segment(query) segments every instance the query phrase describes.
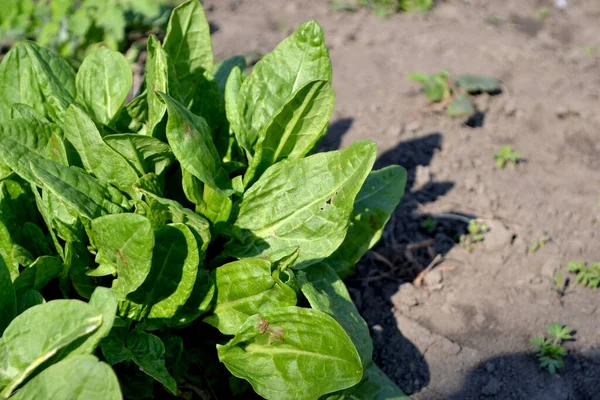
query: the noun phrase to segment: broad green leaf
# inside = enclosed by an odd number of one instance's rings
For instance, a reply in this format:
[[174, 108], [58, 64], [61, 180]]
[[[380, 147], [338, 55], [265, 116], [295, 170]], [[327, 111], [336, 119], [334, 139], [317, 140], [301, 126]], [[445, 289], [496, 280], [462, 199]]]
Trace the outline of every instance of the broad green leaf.
[[6, 55], [0, 64], [0, 102], [0, 121], [10, 120], [12, 104], [20, 103], [30, 106], [38, 113], [42, 115], [49, 114], [49, 106], [38, 80], [46, 78], [38, 73], [39, 68], [34, 68], [34, 62], [39, 65], [39, 62], [33, 60], [28, 51], [28, 47], [35, 47], [41, 59], [45, 59], [51, 70], [55, 72], [54, 76], [58, 79], [63, 88], [73, 97], [75, 93], [75, 73], [64, 60], [53, 55], [49, 50], [41, 48], [29, 43], [20, 43], [13, 47]]
[[116, 116], [123, 105], [133, 83], [132, 70], [124, 56], [117, 52], [104, 47], [100, 47], [85, 58], [78, 71], [76, 77], [77, 99], [80, 104], [84, 106], [94, 120], [108, 126]]
[[146, 134], [147, 123], [148, 119], [148, 112], [147, 91], [145, 91], [130, 102], [124, 107], [118, 115], [118, 119], [115, 124], [119, 132], [127, 131], [128, 132], [136, 132], [140, 134]]
[[221, 160], [213, 142], [211, 132], [204, 119], [193, 114], [182, 105], [169, 96], [163, 93], [159, 93], [162, 97], [168, 109], [168, 120], [166, 130], [168, 140], [173, 152], [184, 169], [224, 196], [230, 196], [233, 192], [232, 183], [222, 165]]
[[213, 302], [216, 289], [214, 281], [207, 270], [199, 269], [196, 276], [196, 280], [190, 296], [184, 305], [179, 309], [174, 317], [167, 321], [167, 325], [170, 327], [179, 327], [187, 325], [210, 309]]
[[293, 289], [271, 276], [271, 263], [265, 260], [249, 259], [232, 262], [217, 268], [211, 274], [215, 282], [217, 295], [216, 304], [210, 316], [206, 317], [204, 321], [215, 327], [224, 334], [235, 334], [249, 317], [254, 314], [266, 312], [271, 309], [296, 305], [296, 295]]
[[45, 234], [39, 226], [33, 223], [29, 222], [24, 222], [22, 229], [21, 242], [25, 248], [29, 250], [34, 256], [38, 257], [47, 254], [51, 254], [48, 239]]
[[249, 184], [254, 178], [260, 176], [268, 167], [285, 158], [292, 160], [302, 158], [313, 148], [323, 135], [328, 122], [332, 115], [335, 97], [330, 83], [325, 80], [315, 80], [309, 82], [295, 93], [276, 115], [264, 132], [260, 132], [254, 156], [244, 178], [245, 185]]
[[91, 118], [79, 107], [72, 105], [68, 109], [65, 115], [65, 136], [75, 148], [79, 154], [86, 170], [95, 176], [99, 181], [109, 183], [129, 193], [134, 193], [133, 185], [138, 179], [136, 172], [123, 157], [104, 142], [100, 133]]
[[39, 159], [30, 163], [31, 169], [35, 177], [49, 190], [56, 196], [66, 203], [73, 207], [83, 216], [89, 219], [93, 219], [106, 214], [122, 213], [123, 209], [117, 204], [124, 200], [118, 197], [116, 192], [111, 192], [105, 187], [101, 186], [99, 182], [90, 176], [73, 168], [63, 166], [48, 160], [43, 160]]
[[35, 74], [41, 92], [47, 105], [47, 113], [57, 122], [62, 122], [64, 114], [68, 106], [74, 102], [74, 92], [72, 89], [75, 83], [75, 77], [73, 69], [62, 59], [46, 49], [41, 48], [31, 42], [24, 42], [23, 44], [31, 61], [32, 70]]
[[114, 134], [104, 137], [105, 143], [124, 157], [137, 172], [140, 176], [151, 172], [160, 175], [171, 165], [175, 158], [169, 146], [165, 143], [153, 137], [137, 134]]
[[173, 317], [180, 307], [184, 305], [192, 293], [200, 261], [200, 257], [196, 240], [191, 230], [185, 224], [168, 224], [155, 232], [155, 244], [152, 257], [152, 266], [145, 280], [137, 290], [129, 294], [126, 298], [134, 304], [128, 304], [127, 317], [137, 320], [144, 318], [160, 319]]
[[26, 289], [17, 294], [17, 315], [21, 314], [25, 311], [33, 307], [38, 305], [45, 304], [45, 300], [39, 291], [32, 289]]
[[360, 315], [351, 298], [345, 285], [333, 269], [322, 263], [318, 263], [308, 267], [301, 272], [305, 274], [301, 284], [301, 290], [309, 302], [312, 308], [326, 313], [335, 319], [344, 329], [352, 341], [358, 352], [364, 367], [368, 365], [372, 359], [373, 344], [370, 335], [369, 329], [366, 323]]
[[215, 224], [219, 222], [226, 222], [230, 215], [232, 208], [232, 202], [231, 198], [222, 196], [217, 192], [208, 186], [204, 186], [202, 194], [202, 203], [196, 207], [197, 212], [199, 212]]
[[49, 281], [59, 276], [59, 275], [63, 270], [64, 266], [57, 258], [49, 256], [43, 256], [38, 258], [35, 262], [21, 272], [14, 282], [14, 288], [17, 293], [26, 289], [34, 289], [39, 291], [47, 285]]
[[372, 363], [366, 369], [362, 380], [356, 387], [352, 389], [352, 393], [349, 398], [349, 400], [410, 400], [410, 397], [406, 396], [400, 388], [384, 374], [378, 366]]
[[213, 70], [213, 74], [218, 86], [222, 96], [224, 96], [225, 89], [227, 80], [228, 80], [229, 76], [236, 67], [241, 71], [246, 70], [246, 61], [244, 56], [238, 56], [233, 56], [219, 63], [214, 65]]
[[0, 125], [0, 159], [21, 177], [26, 180], [33, 183], [39, 184], [39, 182], [33, 174], [30, 167], [30, 162], [37, 160], [41, 158], [48, 159], [61, 163], [63, 157], [59, 141], [60, 139], [53, 135], [51, 126], [40, 121], [32, 119], [13, 119], [15, 120], [5, 121]]
[[461, 75], [456, 78], [457, 85], [465, 89], [469, 93], [492, 93], [497, 92], [501, 90], [501, 83], [499, 79], [492, 77], [473, 75]]
[[78, 300], [56, 300], [30, 308], [17, 317], [6, 329], [0, 341], [0, 387], [4, 387], [0, 395], [7, 397], [38, 367], [61, 349], [78, 339], [93, 332], [99, 328], [102, 322], [102, 315], [96, 308]]
[[100, 362], [94, 355], [79, 355], [62, 361], [50, 366], [30, 381], [10, 398], [17, 400], [41, 399], [45, 398], [59, 400], [118, 400], [122, 399], [119, 382], [114, 372], [107, 363]]
[[[226, 116], [231, 129], [234, 133], [239, 144], [242, 145], [242, 141], [244, 136], [244, 124], [242, 120], [242, 111], [238, 103], [238, 96], [242, 83], [242, 73], [240, 67], [233, 67], [227, 79], [225, 87], [224, 95]], [[244, 147], [247, 153], [251, 154], [250, 151], [250, 145]]]
[[368, 250], [374, 246], [380, 238], [384, 227], [404, 194], [407, 176], [405, 169], [399, 166], [392, 165], [370, 173], [357, 196], [354, 202], [354, 208], [347, 234], [344, 241], [336, 251], [323, 262], [332, 268], [343, 278], [353, 274], [354, 266]]
[[160, 43], [153, 34], [148, 37], [145, 83], [148, 89], [147, 97], [148, 111], [148, 127], [147, 134], [162, 139], [163, 133], [157, 127], [161, 122], [165, 114], [167, 108], [165, 104], [161, 99], [157, 92], [161, 92], [173, 94], [174, 88], [172, 87], [174, 83], [173, 78], [170, 79], [169, 74], [172, 69], [166, 53], [161, 47]]
[[239, 207], [239, 211], [235, 225], [242, 232], [241, 243], [234, 242], [227, 245], [228, 253], [237, 258], [263, 257], [286, 248], [299, 247], [299, 255], [295, 268], [302, 268], [326, 258], [334, 252], [344, 240], [352, 211], [355, 198], [373, 165], [376, 154], [376, 145], [369, 141], [359, 141], [343, 150], [317, 154], [298, 160], [280, 162], [270, 167], [244, 195]]
[[9, 270], [3, 258], [0, 255], [0, 337], [1, 337], [5, 329], [16, 316], [17, 314], [17, 302], [15, 290], [13, 286]]
[[180, 94], [184, 104], [188, 103], [195, 93], [198, 81], [197, 77], [205, 71], [211, 71], [213, 66], [213, 52], [209, 26], [201, 3], [195, 0], [191, 0], [183, 3], [173, 10], [168, 24], [163, 46], [164, 50], [173, 63], [176, 76], [180, 84]]
[[118, 300], [125, 300], [126, 296], [140, 287], [147, 277], [150, 271], [152, 263], [152, 250], [155, 245], [154, 236], [150, 222], [143, 215], [125, 213], [121, 214], [108, 215], [92, 220], [92, 228], [94, 240], [98, 248], [98, 252], [96, 256], [96, 262], [101, 265], [106, 264], [116, 266], [118, 276], [113, 282], [112, 288]]
[[135, 329], [127, 335], [127, 348], [131, 353], [131, 359], [139, 366], [140, 370], [152, 377], [170, 390], [173, 394], [177, 394], [177, 383], [166, 369], [164, 356], [165, 352], [164, 344], [156, 335], [149, 334], [137, 329]]
[[308, 21], [303, 24], [289, 37], [280, 43], [274, 50], [259, 61], [254, 67], [251, 74], [243, 81], [238, 94], [238, 108], [241, 112], [243, 121], [242, 132], [236, 132], [240, 144], [246, 151], [250, 151], [258, 139], [259, 135], [271, 122], [277, 113], [296, 91], [303, 87], [310, 81], [317, 79], [331, 81], [332, 75], [331, 64], [325, 43], [322, 29], [316, 21]]
[[475, 112], [475, 108], [469, 99], [464, 94], [460, 94], [450, 103], [446, 111], [449, 116], [456, 117], [467, 117], [471, 115]]
[[97, 287], [92, 294], [92, 295], [88, 304], [99, 310], [102, 314], [102, 324], [99, 329], [89, 336], [86, 339], [84, 343], [78, 345], [70, 354], [91, 354], [98, 346], [102, 339], [109, 335], [113, 325], [117, 308], [117, 300], [112, 290], [104, 287]]
[[20, 103], [14, 103], [11, 108], [11, 119], [24, 119], [28, 120], [33, 119], [45, 123], [49, 123], [49, 121], [45, 119], [43, 115], [39, 114], [34, 108], [29, 105], [24, 104]]
[[61, 278], [61, 284], [64, 288], [68, 287], [70, 281], [77, 294], [85, 298], [90, 298], [97, 286], [91, 277], [87, 276], [87, 272], [95, 265], [92, 257], [85, 245], [81, 242], [77, 241], [69, 241], [65, 244], [64, 259], [64, 263], [66, 267], [66, 271]]
[[325, 394], [350, 387], [358, 383], [363, 375], [363, 370], [359, 356], [349, 337], [333, 318], [320, 311], [292, 306], [283, 308], [272, 309], [265, 313], [248, 318], [232, 340], [224, 345], [217, 345], [219, 358], [233, 375], [249, 381], [257, 393], [267, 399], [316, 399]]

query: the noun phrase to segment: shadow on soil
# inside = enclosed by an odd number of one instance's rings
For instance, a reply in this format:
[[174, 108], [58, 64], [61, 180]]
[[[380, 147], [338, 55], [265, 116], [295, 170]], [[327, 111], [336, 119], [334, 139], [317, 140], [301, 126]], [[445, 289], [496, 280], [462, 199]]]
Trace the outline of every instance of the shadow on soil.
[[598, 399], [598, 387], [600, 387], [600, 355], [589, 359], [576, 355], [568, 356], [565, 361], [565, 368], [560, 374], [552, 375], [539, 369], [534, 353], [515, 353], [492, 358], [481, 362], [479, 366], [469, 372], [462, 384], [462, 389], [456, 393], [443, 393], [437, 398], [447, 400], [467, 400], [483, 398], [493, 400], [587, 400]]
[[[396, 163], [406, 168], [408, 174], [405, 195], [393, 215], [378, 245], [357, 266], [357, 274], [346, 281], [353, 300], [370, 328], [374, 344], [374, 360], [390, 378], [394, 381], [408, 394], [418, 392], [429, 384], [430, 376], [429, 368], [421, 353], [413, 343], [404, 337], [398, 328], [392, 310], [391, 297], [397, 292], [400, 285], [413, 281], [417, 274], [427, 266], [437, 254], [445, 255], [456, 243], [452, 238], [454, 232], [462, 231], [466, 227], [442, 226], [441, 222], [434, 227], [421, 228], [426, 217], [417, 214], [419, 207], [444, 195], [454, 187], [454, 182], [436, 182], [434, 176], [424, 182], [421, 177], [417, 178], [419, 166], [428, 167], [437, 151], [442, 148], [443, 135], [437, 131], [423, 136], [402, 141], [393, 148], [380, 155], [375, 164], [374, 170]], [[341, 119], [331, 124], [326, 136], [319, 147], [320, 151], [339, 149], [343, 136], [352, 126], [352, 119]]]

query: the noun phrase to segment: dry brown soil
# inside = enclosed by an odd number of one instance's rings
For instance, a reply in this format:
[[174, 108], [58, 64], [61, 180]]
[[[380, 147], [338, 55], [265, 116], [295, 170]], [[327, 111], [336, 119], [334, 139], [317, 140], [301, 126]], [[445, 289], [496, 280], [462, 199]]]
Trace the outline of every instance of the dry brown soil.
[[[562, 298], [552, 290], [550, 280], [572, 260], [600, 261], [600, 58], [593, 46], [600, 46], [600, 2], [596, 0], [570, 0], [564, 12], [553, 8], [553, 1], [495, 0], [456, 0], [440, 2], [431, 14], [399, 14], [383, 21], [367, 11], [348, 13], [331, 11], [326, 0], [205, 0], [208, 16], [215, 30], [213, 37], [217, 59], [251, 51], [268, 52], [304, 20], [317, 19], [323, 26], [333, 62], [337, 102], [331, 126], [322, 149], [337, 149], [364, 137], [378, 142], [380, 154], [376, 167], [397, 163], [409, 170], [408, 190], [377, 247], [360, 263], [357, 275], [346, 282], [358, 307], [371, 328], [377, 364], [415, 400], [460, 399], [521, 399], [566, 400], [600, 399], [600, 316], [598, 292], [572, 284]], [[431, 108], [417, 86], [406, 79], [414, 71], [437, 72], [443, 68], [454, 74], [471, 73], [500, 77], [505, 88], [499, 96], [478, 96], [479, 119], [468, 125]], [[542, 333], [549, 322], [560, 322], [576, 329], [575, 340], [566, 344], [569, 351], [565, 371], [555, 376], [539, 370], [529, 338]], [[455, 239], [467, 226], [455, 214], [484, 219], [492, 229], [470, 254], [455, 243]], [[506, 143], [525, 154], [526, 162], [503, 169], [496, 167], [491, 154]], [[420, 286], [410, 282], [439, 254], [442, 259], [424, 277]], [[545, 233], [553, 240], [537, 252], [528, 251], [530, 243]], [[532, 17], [540, 7], [552, 7], [551, 15], [541, 22]], [[439, 223], [432, 233], [419, 226], [428, 215]]]

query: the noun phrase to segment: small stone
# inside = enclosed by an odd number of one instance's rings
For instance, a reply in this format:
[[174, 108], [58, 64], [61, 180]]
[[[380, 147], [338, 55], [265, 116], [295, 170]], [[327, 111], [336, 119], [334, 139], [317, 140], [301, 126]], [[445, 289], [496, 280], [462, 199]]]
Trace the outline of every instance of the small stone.
[[514, 101], [510, 100], [504, 105], [504, 112], [506, 116], [511, 117], [515, 115], [517, 111], [517, 107]]
[[420, 121], [416, 120], [414, 121], [412, 121], [405, 125], [405, 130], [409, 132], [414, 132], [420, 129], [422, 125]]
[[400, 305], [410, 306], [409, 307], [418, 305], [418, 294], [417, 290], [411, 283], [406, 283], [399, 286], [398, 291], [391, 298], [392, 303], [398, 309]]
[[428, 166], [417, 165], [415, 173], [415, 181], [413, 190], [418, 189], [422, 187], [428, 183], [431, 182], [431, 174]]
[[484, 388], [482, 390], [482, 394], [486, 396], [494, 396], [499, 394], [502, 388], [502, 383], [495, 378], [492, 377], [488, 382]]
[[379, 324], [375, 324], [377, 325], [372, 326], [372, 330], [375, 332], [380, 333], [383, 331], [383, 327]]
[[486, 363], [485, 364], [485, 368], [488, 373], [492, 373], [495, 369], [495, 365], [493, 363], [489, 362], [488, 362]]
[[509, 246], [511, 246], [513, 238], [513, 233], [508, 229], [499, 221], [490, 221], [488, 224], [490, 231], [484, 235], [484, 240], [485, 248], [492, 251], [501, 250]]
[[443, 283], [439, 283], [437, 284], [428, 286], [429, 290], [432, 292], [438, 291], [442, 290], [444, 286]]

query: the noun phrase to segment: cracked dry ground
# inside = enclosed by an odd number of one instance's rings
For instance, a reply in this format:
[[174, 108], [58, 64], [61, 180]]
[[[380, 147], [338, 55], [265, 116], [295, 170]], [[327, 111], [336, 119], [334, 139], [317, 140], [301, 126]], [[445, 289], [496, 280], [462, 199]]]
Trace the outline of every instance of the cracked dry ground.
[[[589, 49], [600, 44], [600, 3], [596, 0], [570, 1], [566, 11], [553, 10], [542, 22], [532, 17], [541, 6], [553, 7], [553, 1], [491, 0], [441, 1], [430, 15], [404, 14], [381, 20], [367, 12], [343, 13], [330, 11], [326, 0], [297, 0], [247, 1], [205, 0], [209, 19], [216, 30], [213, 36], [218, 59], [252, 50], [266, 53], [305, 19], [317, 19], [323, 26], [332, 57], [337, 101], [334, 116], [322, 148], [333, 149], [367, 137], [378, 142], [380, 153], [377, 168], [396, 162], [409, 170], [408, 190], [377, 247], [358, 265], [358, 274], [347, 281], [356, 304], [370, 326], [375, 345], [375, 361], [416, 400], [457, 399], [510, 399], [578, 400], [600, 398], [600, 319], [598, 292], [573, 285], [562, 299], [551, 289], [550, 280], [571, 260], [600, 261], [600, 57]], [[478, 96], [477, 105], [483, 116], [482, 127], [471, 128], [432, 109], [406, 76], [414, 71], [437, 72], [444, 68], [455, 74], [470, 73], [501, 77], [505, 89], [499, 96]], [[539, 370], [529, 338], [542, 333], [549, 322], [560, 322], [576, 329], [575, 340], [566, 344], [569, 351], [565, 371], [555, 376]], [[454, 236], [466, 228], [464, 222], [446, 216], [455, 213], [485, 219], [492, 229], [470, 254], [455, 244]], [[495, 167], [491, 154], [507, 143], [523, 153], [527, 162], [503, 170]], [[528, 251], [530, 243], [545, 233], [553, 240], [535, 253]], [[433, 232], [425, 231], [419, 224], [429, 215], [439, 222]], [[410, 282], [439, 254], [434, 268], [414, 285]]]

